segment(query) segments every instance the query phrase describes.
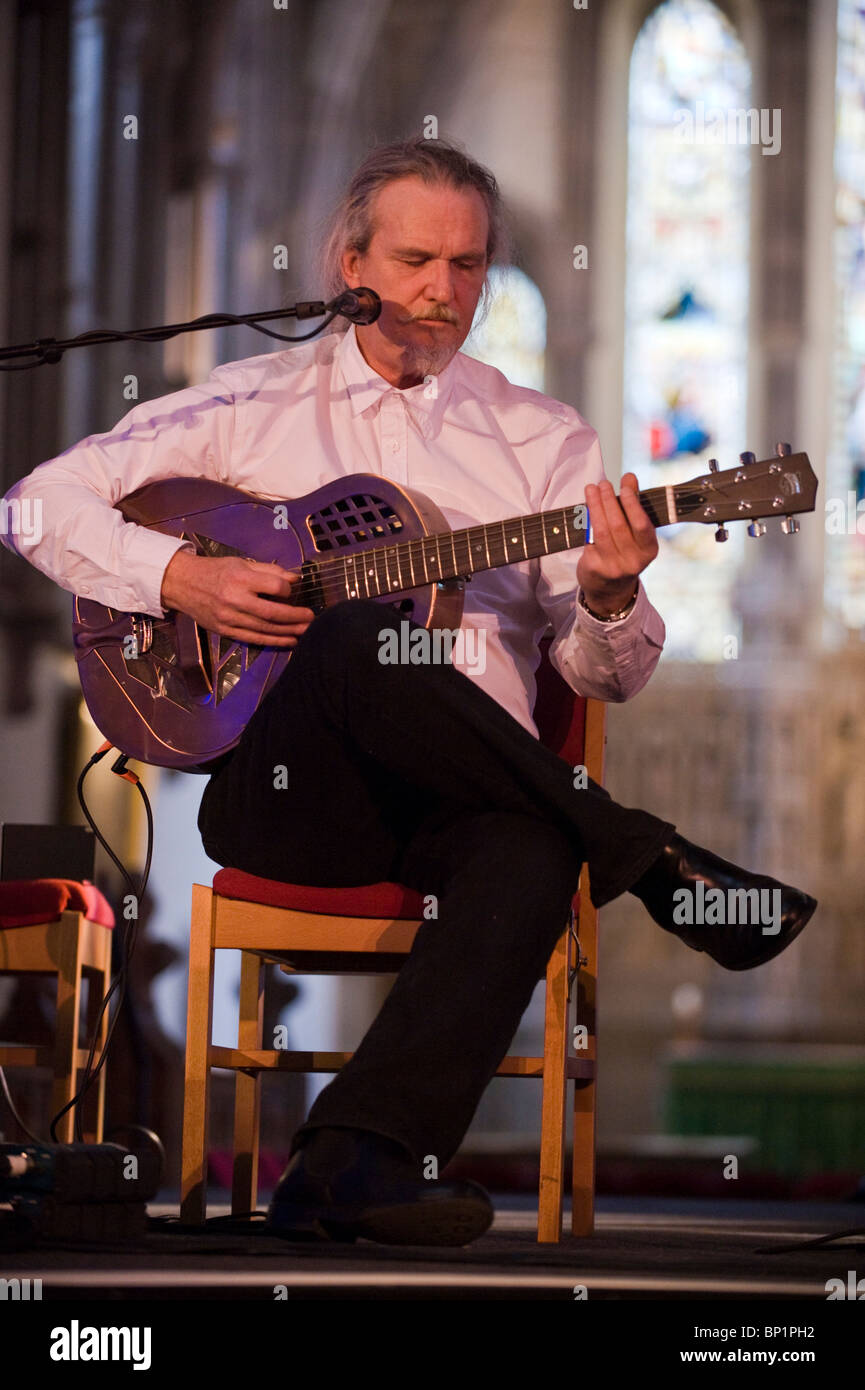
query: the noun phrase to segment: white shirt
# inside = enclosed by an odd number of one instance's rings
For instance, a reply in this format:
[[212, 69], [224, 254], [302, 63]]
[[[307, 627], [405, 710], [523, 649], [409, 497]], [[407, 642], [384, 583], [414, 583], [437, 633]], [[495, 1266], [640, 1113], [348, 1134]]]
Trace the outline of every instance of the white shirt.
[[[41, 505], [42, 536], [32, 544], [0, 527], [0, 538], [64, 588], [118, 610], [164, 616], [159, 597], [165, 568], [182, 541], [125, 521], [112, 505], [146, 483], [182, 475], [208, 477], [271, 500], [299, 497], [340, 476], [371, 472], [421, 491], [440, 508], [452, 530], [582, 503], [586, 484], [604, 478], [598, 435], [571, 406], [510, 382], [497, 370], [459, 352], [438, 376], [407, 390], [394, 388], [365, 362], [352, 328], [297, 347], [220, 366], [206, 382], [136, 406], [110, 431], [87, 438], [37, 469], [11, 489], [4, 501]], [[555, 632], [550, 660], [578, 694], [621, 703], [643, 688], [659, 660], [665, 627], [641, 585], [634, 609], [614, 624], [597, 621], [576, 604], [577, 549], [475, 574], [466, 586], [462, 627], [486, 630], [466, 641], [462, 663], [456, 648], [453, 662], [531, 732], [539, 640], [550, 624]], [[482, 640], [486, 665], [470, 660]]]

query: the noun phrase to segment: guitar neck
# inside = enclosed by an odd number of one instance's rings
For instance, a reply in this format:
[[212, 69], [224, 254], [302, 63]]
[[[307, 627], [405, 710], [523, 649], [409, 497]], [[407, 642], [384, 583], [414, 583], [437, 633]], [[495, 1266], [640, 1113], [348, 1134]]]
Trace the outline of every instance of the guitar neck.
[[[586, 543], [588, 513], [584, 504], [572, 506], [390, 544], [340, 557], [338, 563], [345, 571], [347, 593], [372, 597], [459, 577], [581, 547]], [[672, 497], [673, 489], [661, 487], [638, 493], [639, 500], [656, 527], [668, 525], [680, 518]]]

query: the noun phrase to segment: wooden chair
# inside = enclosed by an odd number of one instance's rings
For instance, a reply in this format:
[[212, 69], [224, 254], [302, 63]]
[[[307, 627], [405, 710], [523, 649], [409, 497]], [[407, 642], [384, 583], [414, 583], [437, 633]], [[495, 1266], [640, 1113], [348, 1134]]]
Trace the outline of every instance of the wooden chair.
[[[90, 1045], [79, 1048], [82, 976], [86, 974], [90, 980], [85, 1037], [89, 1042], [99, 1006], [109, 986], [113, 912], [101, 893], [91, 885], [56, 879], [0, 881], [0, 975], [45, 974], [57, 976], [57, 1023], [53, 1047], [12, 1044], [0, 1046], [0, 1067], [48, 1067], [53, 1071], [52, 1116], [71, 1100], [78, 1086], [78, 1069], [85, 1066]], [[102, 1142], [106, 1081], [104, 1067], [94, 1085], [96, 1096], [95, 1123], [83, 1134], [86, 1142]], [[74, 1112], [70, 1109], [57, 1124], [59, 1142], [70, 1143], [74, 1138]], [[101, 1022], [94, 1062], [98, 1062], [107, 1037], [107, 1010]]]
[[[422, 918], [423, 898], [400, 885], [387, 882], [358, 888], [327, 889], [283, 884], [226, 867], [215, 875], [212, 889], [195, 883], [192, 895], [182, 1159], [181, 1220], [191, 1224], [204, 1223], [206, 1210], [209, 1068], [231, 1069], [236, 1075], [232, 1212], [254, 1211], [258, 1192], [260, 1076], [263, 1071], [336, 1072], [353, 1054], [264, 1050], [262, 1029], [265, 965], [276, 960], [295, 974], [396, 972], [407, 956]], [[542, 1078], [538, 1242], [560, 1241], [563, 1204], [567, 1081], [574, 1081], [572, 1233], [590, 1235], [594, 1227], [596, 1056], [597, 913], [589, 900], [585, 867], [570, 917], [547, 967], [543, 1057], [506, 1056], [496, 1075]], [[543, 643], [534, 716], [543, 742], [572, 766], [583, 765], [596, 783], [603, 780], [605, 704], [577, 697], [548, 662], [548, 637]], [[241, 950], [240, 1016], [237, 1048], [215, 1046], [211, 1041], [215, 950]], [[569, 1022], [573, 995], [581, 1035], [576, 1053], [572, 1044], [578, 1030]]]

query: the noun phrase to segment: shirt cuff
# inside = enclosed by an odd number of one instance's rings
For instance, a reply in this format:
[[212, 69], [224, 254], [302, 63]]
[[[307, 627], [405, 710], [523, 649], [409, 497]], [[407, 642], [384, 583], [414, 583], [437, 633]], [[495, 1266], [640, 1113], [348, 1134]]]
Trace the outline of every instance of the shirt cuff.
[[584, 665], [588, 653], [593, 652], [594, 656], [588, 658], [597, 670], [604, 670], [618, 693], [601, 696], [607, 699], [628, 699], [645, 684], [656, 665], [665, 642], [666, 630], [662, 619], [652, 605], [640, 582], [634, 607], [625, 618], [611, 622], [605, 622], [592, 617], [580, 604], [575, 604], [574, 622], [562, 656], [565, 662], [575, 661], [575, 669]]
[[579, 626], [600, 635], [607, 634], [613, 631], [626, 631], [633, 627], [642, 626], [641, 621], [650, 605], [642, 582], [638, 579], [636, 598], [630, 611], [622, 618], [612, 621], [606, 621], [596, 617], [585, 608], [579, 600], [583, 590], [579, 587], [576, 600], [576, 609]]
[[[124, 560], [136, 577], [135, 586], [125, 593], [118, 591], [109, 605], [127, 612], [136, 612], [163, 619], [169, 614], [162, 603], [161, 592], [165, 571], [176, 553], [182, 549], [196, 551], [188, 540], [139, 526], [128, 539], [124, 551]], [[84, 594], [84, 587], [79, 585], [78, 592]]]

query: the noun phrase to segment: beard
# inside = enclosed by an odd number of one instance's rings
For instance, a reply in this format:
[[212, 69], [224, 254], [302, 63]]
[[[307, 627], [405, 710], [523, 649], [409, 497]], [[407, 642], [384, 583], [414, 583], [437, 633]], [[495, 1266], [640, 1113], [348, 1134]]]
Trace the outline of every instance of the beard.
[[450, 344], [431, 345], [427, 348], [412, 344], [406, 347], [403, 362], [403, 370], [408, 374], [424, 377], [438, 375], [446, 367], [458, 350], [457, 346]]
[[[405, 373], [425, 377], [439, 374], [455, 356], [461, 345], [461, 341], [433, 342], [425, 346], [411, 341], [405, 345], [403, 362]], [[432, 309], [423, 317], [456, 324], [456, 316], [446, 309], [437, 310]]]

